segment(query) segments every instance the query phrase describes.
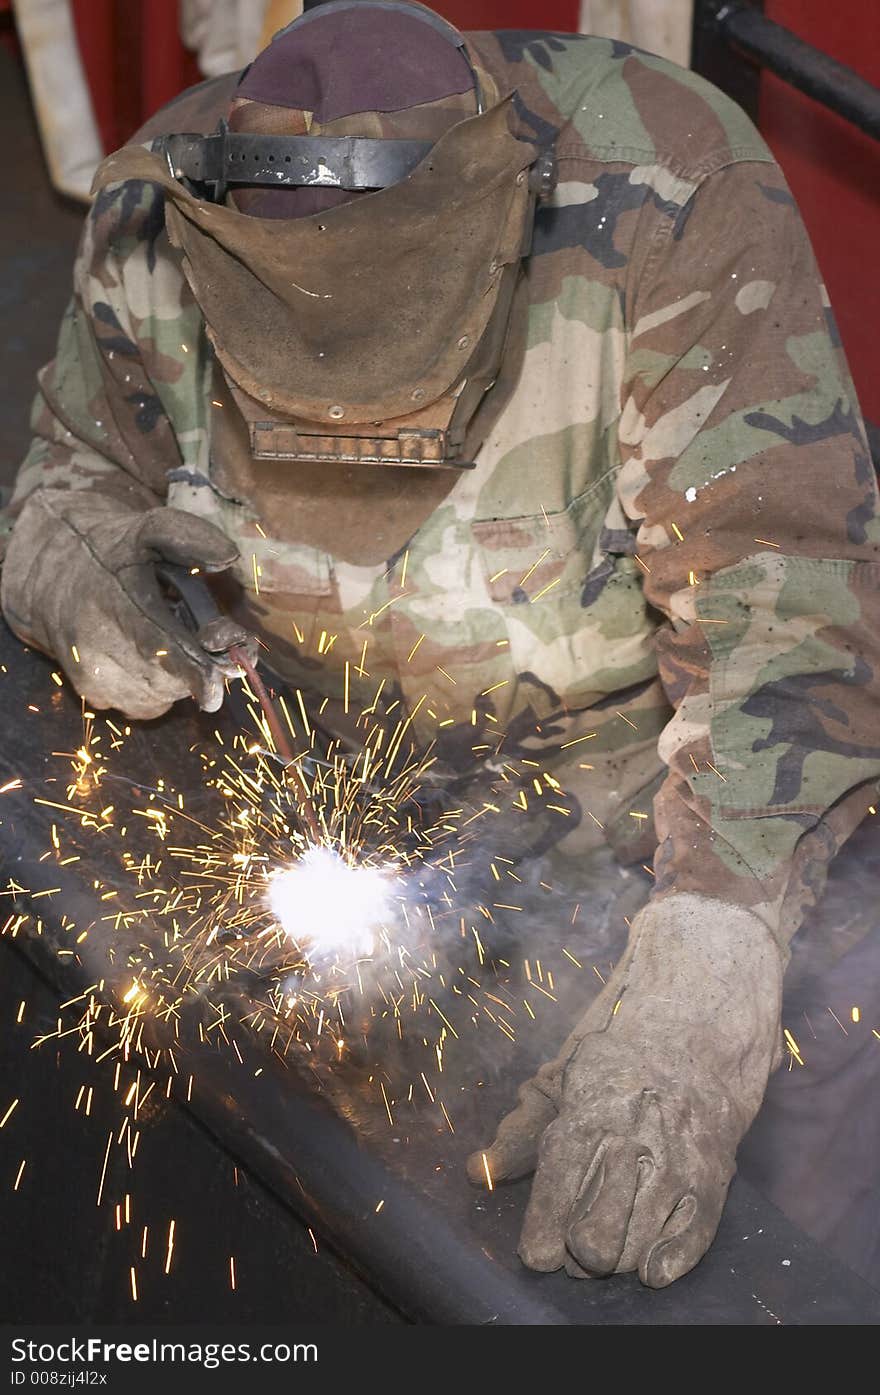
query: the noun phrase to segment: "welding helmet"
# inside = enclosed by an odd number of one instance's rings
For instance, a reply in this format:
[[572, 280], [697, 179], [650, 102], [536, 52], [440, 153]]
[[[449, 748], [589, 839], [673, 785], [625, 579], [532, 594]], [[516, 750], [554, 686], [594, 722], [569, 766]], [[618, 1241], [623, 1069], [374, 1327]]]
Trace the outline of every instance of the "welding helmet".
[[260, 460], [468, 468], [512, 385], [511, 362], [523, 340], [526, 299], [521, 260], [529, 251], [535, 199], [554, 187], [554, 155], [513, 134], [514, 93], [502, 96], [456, 29], [424, 6], [394, 0], [333, 0], [307, 12], [280, 32], [241, 76], [226, 117], [210, 136], [179, 133], [159, 137], [149, 150], [131, 145], [108, 159], [97, 173], [96, 188], [127, 178], [151, 179], [166, 188], [166, 224], [237, 405], [248, 425], [251, 455]]

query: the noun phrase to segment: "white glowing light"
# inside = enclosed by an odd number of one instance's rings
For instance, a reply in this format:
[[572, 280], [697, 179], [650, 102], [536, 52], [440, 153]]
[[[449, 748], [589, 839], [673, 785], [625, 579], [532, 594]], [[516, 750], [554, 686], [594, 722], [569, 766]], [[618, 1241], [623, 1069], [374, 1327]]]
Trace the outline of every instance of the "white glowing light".
[[284, 932], [297, 943], [306, 946], [311, 957], [342, 954], [357, 958], [372, 954], [374, 947], [374, 933], [388, 920], [392, 907], [390, 869], [352, 865], [331, 848], [313, 845], [294, 864], [271, 875], [267, 895], [270, 908]]

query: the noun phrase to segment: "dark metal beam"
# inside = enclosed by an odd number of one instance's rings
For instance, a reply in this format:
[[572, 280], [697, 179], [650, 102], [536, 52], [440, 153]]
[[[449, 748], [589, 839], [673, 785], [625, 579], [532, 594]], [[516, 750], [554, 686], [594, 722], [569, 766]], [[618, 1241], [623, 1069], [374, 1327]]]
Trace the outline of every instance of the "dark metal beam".
[[[760, 90], [760, 69], [752, 63], [733, 61], [729, 44], [718, 22], [718, 14], [725, 6], [727, 0], [694, 0], [691, 59], [692, 69], [718, 87], [741, 106], [757, 125]], [[761, 0], [755, 0], [758, 13], [762, 7]]]

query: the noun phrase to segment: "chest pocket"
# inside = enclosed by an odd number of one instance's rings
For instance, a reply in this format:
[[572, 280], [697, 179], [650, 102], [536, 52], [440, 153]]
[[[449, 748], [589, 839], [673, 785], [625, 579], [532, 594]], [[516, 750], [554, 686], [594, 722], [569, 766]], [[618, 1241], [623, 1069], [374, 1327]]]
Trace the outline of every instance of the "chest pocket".
[[634, 545], [630, 534], [602, 527], [604, 508], [592, 490], [560, 512], [505, 520], [483, 520], [471, 524], [490, 599], [504, 621], [520, 704], [528, 703], [540, 719], [565, 708], [578, 710], [657, 673], [652, 641], [653, 627], [642, 588], [640, 569], [630, 552]]

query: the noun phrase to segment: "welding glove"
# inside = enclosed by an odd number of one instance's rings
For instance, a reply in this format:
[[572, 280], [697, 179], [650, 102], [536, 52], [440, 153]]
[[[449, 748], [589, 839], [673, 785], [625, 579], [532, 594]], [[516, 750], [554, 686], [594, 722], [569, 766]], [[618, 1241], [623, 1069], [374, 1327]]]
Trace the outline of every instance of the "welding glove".
[[96, 709], [114, 707], [130, 717], [145, 719], [161, 715], [178, 699], [190, 694], [205, 711], [216, 711], [222, 703], [224, 667], [172, 613], [156, 578], [155, 563], [161, 560], [212, 573], [229, 567], [238, 555], [235, 546], [216, 526], [194, 515], [165, 506], [139, 511], [117, 498], [86, 490], [39, 489], [27, 501], [12, 533], [3, 564], [0, 600], [8, 624], [21, 639], [56, 658], [79, 693]]
[[468, 1172], [473, 1182], [508, 1179], [535, 1173], [518, 1252], [528, 1267], [549, 1272], [564, 1267], [574, 1277], [596, 1277], [636, 1270], [645, 1285], [661, 1288], [692, 1269], [713, 1241], [734, 1169], [736, 1149], [759, 1108], [770, 1073], [782, 1059], [780, 1022], [783, 952], [757, 914], [709, 897], [681, 892], [647, 904], [634, 919], [626, 951], [606, 985], [557, 1056], [519, 1090], [519, 1105], [501, 1122], [493, 1147], [468, 1159]]

